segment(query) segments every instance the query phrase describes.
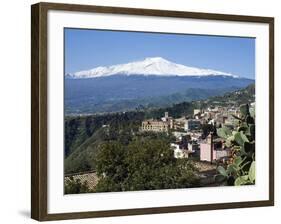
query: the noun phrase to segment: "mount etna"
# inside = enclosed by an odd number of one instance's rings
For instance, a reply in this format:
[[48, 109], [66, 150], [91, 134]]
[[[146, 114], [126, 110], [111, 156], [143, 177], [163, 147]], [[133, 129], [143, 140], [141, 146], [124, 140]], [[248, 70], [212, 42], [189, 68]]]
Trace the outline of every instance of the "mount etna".
[[69, 74], [65, 74], [65, 114], [87, 114], [126, 111], [138, 108], [157, 107], [167, 106], [180, 102], [204, 99], [213, 96], [218, 96], [230, 91], [237, 90], [245, 87], [255, 82], [254, 80], [241, 77], [237, 75], [209, 69], [196, 68], [174, 63], [160, 57], [155, 57], [124, 64], [115, 65], [106, 67], [99, 67], [89, 70], [81, 71]]

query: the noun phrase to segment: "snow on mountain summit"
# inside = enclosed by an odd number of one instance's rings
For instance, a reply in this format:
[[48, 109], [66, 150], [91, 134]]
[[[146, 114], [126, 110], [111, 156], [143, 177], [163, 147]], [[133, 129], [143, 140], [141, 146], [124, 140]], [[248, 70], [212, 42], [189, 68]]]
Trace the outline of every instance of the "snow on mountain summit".
[[216, 76], [230, 76], [235, 78], [239, 77], [232, 74], [214, 70], [208, 69], [203, 69], [194, 67], [190, 67], [172, 62], [165, 59], [161, 57], [150, 57], [140, 61], [136, 61], [124, 64], [113, 65], [106, 67], [97, 67], [90, 70], [81, 71], [65, 75], [69, 78], [79, 79], [84, 78], [92, 78], [109, 76], [114, 75], [144, 75], [149, 76], [147, 75], [168, 76], [207, 76], [211, 75]]

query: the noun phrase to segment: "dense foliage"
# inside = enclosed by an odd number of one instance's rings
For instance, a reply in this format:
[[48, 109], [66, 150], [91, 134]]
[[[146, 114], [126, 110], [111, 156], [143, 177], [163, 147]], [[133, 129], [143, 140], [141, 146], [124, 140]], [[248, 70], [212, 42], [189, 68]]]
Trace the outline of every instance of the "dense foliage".
[[64, 193], [67, 194], [73, 194], [84, 193], [88, 193], [92, 192], [89, 188], [87, 182], [80, 183], [82, 182], [78, 179], [74, 180], [71, 176], [70, 179], [66, 180], [64, 186]]
[[97, 174], [101, 177], [95, 189], [96, 192], [101, 192], [141, 190], [167, 189], [176, 188], [184, 188], [198, 186], [198, 179], [196, 175], [196, 168], [186, 159], [174, 159], [173, 150], [170, 149], [169, 143], [164, 136], [155, 138], [150, 136], [146, 137], [136, 137], [129, 145], [125, 146], [115, 141], [103, 144], [95, 160]]
[[127, 112], [129, 113], [124, 113], [101, 115], [96, 115], [84, 117], [67, 118], [65, 122], [65, 173], [72, 173], [91, 170], [95, 168], [95, 164], [92, 162], [99, 145], [104, 142], [112, 140], [119, 141], [125, 144], [129, 142], [134, 134], [134, 133], [138, 131], [140, 123], [144, 118], [143, 112]]

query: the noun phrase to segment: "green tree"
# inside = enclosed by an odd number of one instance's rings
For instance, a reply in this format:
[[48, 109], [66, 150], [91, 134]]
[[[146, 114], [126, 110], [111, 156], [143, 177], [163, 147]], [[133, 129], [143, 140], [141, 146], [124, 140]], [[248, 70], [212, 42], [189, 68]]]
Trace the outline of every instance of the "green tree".
[[216, 131], [216, 129], [214, 125], [212, 124], [205, 123], [207, 124], [202, 124], [201, 128], [202, 130], [202, 134], [203, 138], [205, 138], [211, 133], [209, 132], [215, 133]]
[[73, 180], [75, 179], [72, 177], [71, 177], [65, 181], [64, 190], [65, 194], [70, 194], [87, 193], [92, 192], [89, 188], [87, 183], [86, 181], [82, 183], [81, 183], [80, 179]]
[[124, 148], [119, 142], [113, 141], [112, 142], [103, 144], [100, 148], [95, 161], [96, 167], [97, 175], [101, 177], [101, 179], [98, 184], [96, 188], [104, 191], [121, 191], [122, 189], [121, 182], [126, 178], [127, 174], [127, 170], [126, 163], [124, 163], [126, 154], [125, 146]]
[[114, 142], [108, 143], [103, 145], [97, 156], [96, 161], [97, 174], [101, 177], [95, 189], [97, 192], [112, 191], [147, 190], [162, 189], [182, 188], [198, 186], [198, 180], [195, 167], [186, 159], [174, 159], [173, 150], [171, 150], [168, 142], [162, 139], [158, 139], [142, 138], [140, 137], [135, 139], [127, 146], [121, 145], [120, 143]]

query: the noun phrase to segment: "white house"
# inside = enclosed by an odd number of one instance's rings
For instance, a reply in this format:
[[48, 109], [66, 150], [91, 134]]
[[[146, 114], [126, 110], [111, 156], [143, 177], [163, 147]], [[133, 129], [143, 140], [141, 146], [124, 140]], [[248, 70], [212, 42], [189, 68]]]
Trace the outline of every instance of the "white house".
[[171, 147], [174, 151], [174, 157], [177, 158], [188, 158], [188, 150], [180, 149], [180, 146], [178, 144], [172, 143], [171, 142]]

